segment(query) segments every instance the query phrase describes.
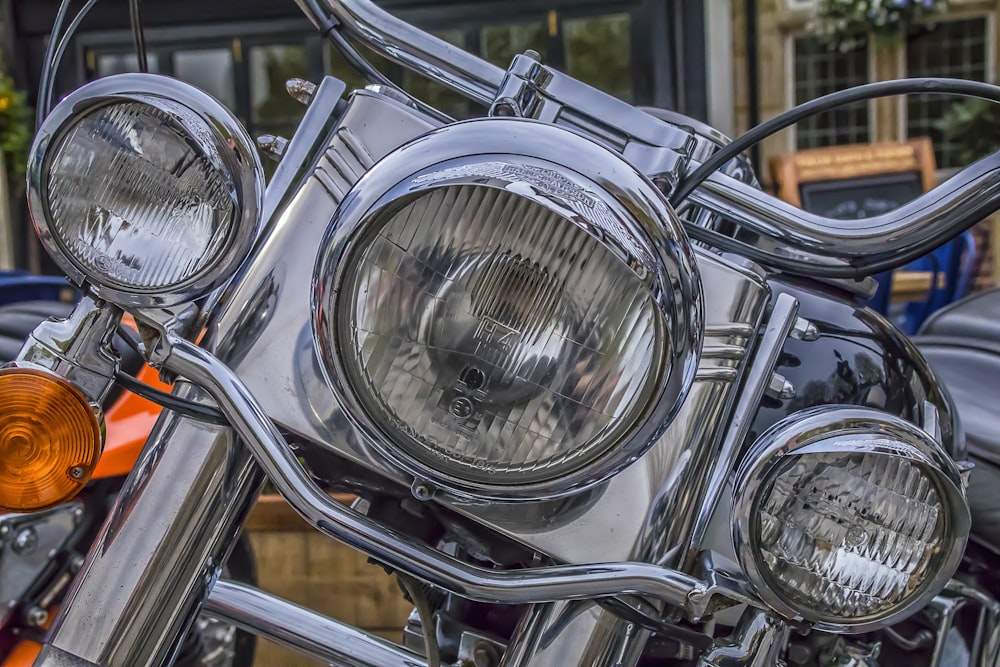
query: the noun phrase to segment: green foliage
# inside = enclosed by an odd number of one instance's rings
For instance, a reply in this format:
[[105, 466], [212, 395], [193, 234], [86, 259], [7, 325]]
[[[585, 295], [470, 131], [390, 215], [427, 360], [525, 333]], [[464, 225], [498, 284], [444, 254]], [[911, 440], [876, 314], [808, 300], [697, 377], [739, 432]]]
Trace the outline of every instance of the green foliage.
[[946, 0], [818, 0], [815, 19], [810, 25], [810, 29], [832, 49], [848, 52], [863, 44], [870, 35], [874, 35], [876, 39], [893, 41], [901, 40], [911, 25], [932, 19], [947, 8]]
[[1000, 148], [1000, 105], [978, 98], [967, 98], [953, 105], [944, 118], [935, 123], [935, 128], [942, 132], [946, 140], [956, 145], [958, 149], [957, 157], [960, 163], [970, 163]]
[[33, 138], [33, 114], [26, 102], [25, 93], [16, 89], [10, 76], [0, 75], [0, 149], [3, 153], [11, 195], [17, 196], [22, 192], [28, 153]]

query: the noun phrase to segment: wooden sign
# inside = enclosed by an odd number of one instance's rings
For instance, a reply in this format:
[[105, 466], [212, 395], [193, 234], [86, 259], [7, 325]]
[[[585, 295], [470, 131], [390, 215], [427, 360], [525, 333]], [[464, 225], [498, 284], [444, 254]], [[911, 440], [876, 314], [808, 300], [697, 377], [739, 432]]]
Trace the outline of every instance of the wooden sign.
[[922, 138], [909, 141], [851, 145], [805, 150], [776, 157], [771, 162], [772, 174], [781, 198], [808, 211], [837, 219], [861, 219], [886, 212], [907, 202], [933, 187], [935, 183], [935, 162], [930, 139]]

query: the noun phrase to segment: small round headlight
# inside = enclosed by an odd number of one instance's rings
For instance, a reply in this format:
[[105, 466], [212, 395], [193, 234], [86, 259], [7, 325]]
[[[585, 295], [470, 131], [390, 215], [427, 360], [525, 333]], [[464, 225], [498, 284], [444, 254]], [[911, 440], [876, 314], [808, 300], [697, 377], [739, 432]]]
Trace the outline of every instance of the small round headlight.
[[160, 306], [200, 297], [227, 279], [245, 257], [256, 237], [263, 182], [262, 169], [251, 141], [230, 112], [212, 98], [189, 85], [163, 76], [132, 74], [102, 78], [74, 92], [53, 110], [38, 133], [29, 161], [29, 205], [40, 239], [54, 259], [78, 285], [89, 281], [105, 299], [128, 306]]
[[417, 140], [375, 165], [345, 199], [321, 248], [316, 273], [316, 337], [327, 374], [347, 413], [383, 454], [418, 478], [459, 495], [498, 498], [555, 496], [606, 477], [642, 453], [669, 424], [693, 379], [701, 333], [700, 284], [682, 229], [657, 191], [618, 155], [567, 130], [527, 121], [488, 119], [449, 126]]
[[958, 469], [929, 434], [903, 420], [873, 409], [825, 406], [793, 414], [764, 433], [755, 444], [738, 473], [734, 494], [734, 539], [741, 564], [762, 599], [785, 617], [805, 620], [826, 631], [863, 632], [894, 623], [920, 608], [943, 587], [958, 565], [970, 528], [969, 510]]

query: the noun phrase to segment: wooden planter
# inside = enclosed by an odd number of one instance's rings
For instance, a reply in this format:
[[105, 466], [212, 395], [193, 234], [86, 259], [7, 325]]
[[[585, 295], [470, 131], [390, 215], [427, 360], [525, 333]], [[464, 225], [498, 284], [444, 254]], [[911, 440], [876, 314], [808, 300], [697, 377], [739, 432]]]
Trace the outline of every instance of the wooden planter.
[[[381, 568], [368, 564], [366, 556], [320, 534], [299, 517], [280, 496], [265, 495], [260, 498], [247, 523], [247, 528], [256, 558], [260, 588], [339, 620], [398, 642], [412, 605], [404, 600], [394, 577], [388, 576]], [[256, 665], [263, 667], [293, 667], [321, 665], [294, 652], [264, 641], [258, 641]], [[348, 503], [353, 499], [349, 496], [336, 496], [337, 500]]]

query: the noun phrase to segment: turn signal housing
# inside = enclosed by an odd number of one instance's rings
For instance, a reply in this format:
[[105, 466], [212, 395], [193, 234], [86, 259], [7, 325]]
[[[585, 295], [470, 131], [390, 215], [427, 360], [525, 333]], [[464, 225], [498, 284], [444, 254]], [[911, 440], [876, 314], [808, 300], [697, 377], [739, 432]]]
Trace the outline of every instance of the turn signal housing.
[[92, 406], [80, 390], [59, 376], [40, 369], [12, 367], [0, 370], [0, 509], [15, 512], [32, 512], [56, 506], [74, 497], [88, 482], [101, 456], [103, 443], [103, 429]]

